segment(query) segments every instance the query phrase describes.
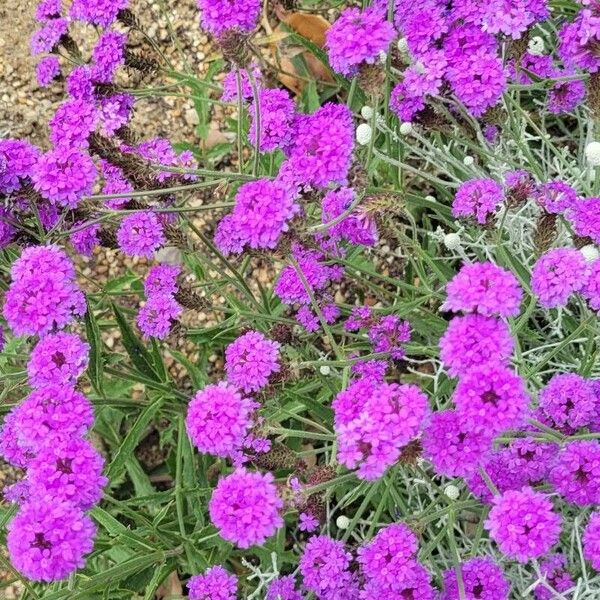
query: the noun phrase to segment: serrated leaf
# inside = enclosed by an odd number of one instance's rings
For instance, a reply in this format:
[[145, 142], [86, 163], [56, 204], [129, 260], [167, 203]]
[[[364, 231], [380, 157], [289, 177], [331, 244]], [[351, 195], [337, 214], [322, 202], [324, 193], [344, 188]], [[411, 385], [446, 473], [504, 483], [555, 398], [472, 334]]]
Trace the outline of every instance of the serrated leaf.
[[90, 346], [90, 351], [89, 362], [87, 372], [93, 387], [100, 396], [104, 396], [103, 383], [103, 370], [102, 347], [102, 342], [99, 328], [95, 317], [93, 313], [92, 308], [88, 301], [87, 310], [85, 316], [85, 327], [87, 340]]

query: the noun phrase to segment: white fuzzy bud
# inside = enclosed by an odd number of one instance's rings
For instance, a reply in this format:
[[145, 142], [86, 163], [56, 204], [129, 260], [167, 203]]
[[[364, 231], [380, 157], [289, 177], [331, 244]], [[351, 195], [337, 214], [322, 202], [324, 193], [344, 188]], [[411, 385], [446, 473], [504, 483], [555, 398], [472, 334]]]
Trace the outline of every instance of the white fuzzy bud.
[[373, 110], [370, 106], [366, 105], [361, 108], [361, 116], [366, 120], [371, 120], [373, 116], [374, 111]]
[[331, 369], [330, 366], [326, 365], [322, 365], [319, 369], [320, 373], [325, 376], [329, 375], [331, 373]]
[[408, 43], [406, 39], [407, 38], [400, 38], [397, 43], [397, 47], [399, 52], [403, 54], [409, 53], [408, 52]]
[[357, 142], [361, 145], [367, 145], [371, 141], [372, 135], [372, 129], [370, 125], [366, 123], [362, 123], [357, 127], [356, 132], [356, 138]]
[[346, 516], [345, 515], [341, 515], [337, 517], [336, 522], [337, 527], [342, 530], [346, 530], [348, 527], [350, 523], [350, 519]]
[[379, 52], [379, 59], [380, 63], [385, 64], [387, 59], [387, 53], [383, 50]]
[[595, 141], [588, 144], [585, 149], [585, 154], [587, 161], [590, 165], [595, 167], [600, 165], [600, 142]]
[[465, 156], [463, 160], [464, 165], [467, 166], [472, 166], [474, 163], [474, 158], [471, 156]]
[[411, 123], [409, 122], [402, 122], [399, 129], [402, 135], [408, 135], [412, 132], [413, 128]]
[[454, 485], [450, 484], [445, 487], [444, 492], [447, 497], [451, 500], [457, 500], [460, 494], [459, 488]]
[[540, 56], [544, 54], [545, 48], [543, 39], [539, 36], [535, 36], [531, 38], [528, 44], [528, 52], [533, 55]]
[[594, 245], [590, 244], [589, 245], [583, 246], [580, 250], [586, 261], [586, 262], [591, 263], [595, 261], [600, 257], [600, 253]]
[[458, 233], [453, 232], [445, 235], [443, 241], [444, 246], [450, 250], [454, 250], [458, 249], [461, 245], [461, 239]]

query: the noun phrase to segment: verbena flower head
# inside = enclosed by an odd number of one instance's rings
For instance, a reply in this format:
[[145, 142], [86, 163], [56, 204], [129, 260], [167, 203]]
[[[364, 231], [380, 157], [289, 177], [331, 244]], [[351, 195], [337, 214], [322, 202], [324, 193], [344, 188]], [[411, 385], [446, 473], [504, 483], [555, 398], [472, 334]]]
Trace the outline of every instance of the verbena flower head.
[[556, 114], [571, 112], [581, 104], [585, 98], [586, 90], [585, 83], [581, 80], [572, 80], [570, 81], [564, 81], [555, 83], [548, 92], [546, 107], [548, 112]]
[[222, 383], [209, 385], [195, 395], [189, 403], [186, 419], [186, 428], [193, 443], [200, 451], [225, 458], [232, 458], [242, 447], [254, 422], [254, 412], [259, 404], [244, 396], [234, 387], [226, 383]]
[[88, 137], [95, 129], [97, 118], [96, 110], [94, 105], [83, 100], [73, 99], [62, 103], [58, 108], [49, 123], [49, 136], [50, 140], [56, 147], [60, 146], [72, 148], [86, 148], [88, 145]]
[[97, 105], [97, 114], [99, 130], [102, 135], [109, 137], [117, 134], [122, 127], [126, 126], [130, 119], [135, 102], [135, 98], [131, 95], [126, 93], [118, 93], [102, 97]]
[[328, 51], [329, 61], [335, 71], [346, 76], [354, 76], [362, 64], [371, 64], [379, 60], [379, 53], [387, 50], [389, 45], [395, 36], [394, 26], [386, 18], [385, 11], [376, 5], [362, 11], [355, 8], [348, 8], [342, 11], [339, 17], [326, 32], [326, 47]]
[[327, 536], [313, 536], [307, 543], [299, 562], [299, 569], [302, 576], [304, 585], [309, 591], [313, 592], [318, 599], [323, 600], [330, 598], [336, 598], [349, 597], [340, 595], [351, 590], [355, 585], [353, 577], [349, 569], [351, 560], [351, 554], [345, 550], [343, 542], [335, 540]]
[[75, 334], [62, 332], [43, 337], [32, 350], [27, 366], [29, 384], [33, 387], [41, 387], [49, 384], [74, 385], [87, 367], [89, 355], [90, 346]]
[[225, 32], [229, 30], [238, 30], [242, 32], [250, 32], [256, 27], [261, 8], [261, 4], [260, 0], [198, 0], [198, 6], [201, 12], [200, 16], [202, 28], [216, 36], [220, 36]]
[[[387, 600], [390, 598], [417, 598], [420, 600], [436, 600], [438, 597], [438, 592], [431, 584], [431, 576], [425, 567], [415, 560], [410, 561], [410, 572], [408, 578], [404, 578], [401, 582], [395, 582], [392, 593], [388, 585], [383, 585], [376, 580], [368, 580], [365, 585], [359, 596], [360, 600]], [[396, 576], [403, 577], [405, 573], [397, 573]], [[340, 596], [340, 600], [349, 597], [347, 595]]]
[[[125, 194], [134, 191], [134, 187], [127, 179], [122, 171], [106, 162], [102, 160], [101, 164], [104, 180], [104, 184], [101, 191], [102, 194], [110, 195], [115, 194]], [[107, 200], [105, 204], [108, 208], [115, 209], [121, 208], [130, 201], [130, 197], [124, 196]]]
[[256, 472], [251, 472], [240, 469], [229, 475], [220, 479], [209, 502], [209, 513], [212, 522], [219, 531], [220, 536], [238, 547], [244, 549], [254, 545], [261, 545], [283, 525], [283, 520], [280, 515], [283, 505], [273, 481], [273, 476], [269, 473], [263, 474]]
[[293, 575], [289, 575], [280, 577], [272, 581], [267, 589], [266, 600], [303, 600], [302, 594], [296, 590], [296, 583]]
[[415, 56], [419, 56], [437, 45], [448, 31], [450, 25], [450, 21], [443, 6], [438, 1], [429, 1], [412, 7], [406, 12], [397, 8], [395, 12], [395, 23], [404, 35], [410, 52]]
[[68, 21], [64, 18], [58, 18], [45, 21], [42, 27], [32, 34], [30, 42], [30, 46], [32, 54], [36, 55], [44, 53], [51, 53], [57, 48], [61, 40], [68, 32]]
[[66, 78], [66, 90], [71, 98], [84, 100], [90, 102], [94, 100], [94, 83], [92, 79], [92, 68], [88, 65], [77, 65]]
[[[567, 560], [564, 554], [555, 553], [550, 555], [540, 562], [540, 572], [544, 577], [553, 590], [559, 593], [566, 592], [576, 584], [567, 569]], [[534, 589], [534, 593], [536, 600], [552, 600], [556, 597], [553, 591], [552, 591], [542, 584], [538, 584]]]
[[373, 394], [379, 383], [383, 383], [382, 378], [378, 380], [368, 377], [361, 377], [349, 385], [346, 389], [339, 392], [333, 400], [332, 404], [336, 428], [349, 423], [360, 416], [361, 412], [371, 395]]
[[491, 364], [475, 367], [461, 377], [453, 394], [453, 398], [460, 416], [470, 428], [483, 427], [493, 433], [499, 433], [522, 425], [530, 402], [523, 379], [510, 369], [499, 364]]
[[491, 0], [490, 4], [486, 4], [486, 10], [482, 20], [482, 25], [485, 30], [495, 34], [501, 33], [519, 40], [531, 25], [546, 18], [549, 14], [545, 0], [538, 1], [508, 0]]
[[584, 557], [591, 562], [592, 565], [595, 570], [600, 571], [600, 512], [593, 512], [583, 534], [583, 547]]
[[53, 502], [66, 501], [87, 511], [101, 499], [102, 491], [108, 480], [102, 474], [104, 460], [95, 448], [86, 440], [75, 437], [59, 437], [41, 446], [36, 456], [28, 465], [28, 475], [30, 498], [52, 497]]
[[48, 19], [59, 18], [62, 12], [62, 4], [61, 0], [42, 0], [37, 6], [36, 10], [35, 17], [38, 21], [44, 21]]
[[512, 490], [494, 498], [494, 505], [485, 524], [492, 538], [498, 545], [502, 553], [509, 558], [522, 562], [545, 555], [558, 540], [561, 526], [561, 517], [553, 511], [552, 503], [543, 493], [537, 492], [528, 487], [524, 487], [521, 491]]
[[538, 259], [532, 268], [531, 285], [533, 293], [537, 296], [540, 304], [546, 308], [561, 307], [567, 305], [570, 295], [582, 288], [586, 282], [587, 264], [583, 255], [579, 250], [572, 248], [557, 248], [547, 252]]
[[87, 225], [83, 222], [76, 222], [74, 228], [76, 230], [69, 234], [69, 239], [75, 251], [84, 256], [91, 257], [95, 248], [100, 245], [100, 239], [99, 234], [102, 226], [98, 223], [92, 223]]
[[0, 193], [8, 194], [19, 189], [24, 181], [32, 175], [35, 166], [40, 156], [40, 152], [38, 148], [23, 140], [11, 139], [2, 139], [0, 142], [0, 164], [4, 164], [5, 168], [0, 170]]
[[600, 68], [600, 59], [594, 51], [594, 42], [597, 42], [599, 34], [597, 25], [594, 21], [591, 11], [585, 10], [580, 12], [577, 18], [572, 23], [567, 23], [561, 27], [558, 33], [559, 40], [558, 53], [562, 61], [567, 68], [571, 69], [576, 67], [589, 72], [597, 72]]
[[600, 311], [600, 259], [596, 259], [590, 266], [584, 287], [582, 288], [581, 293], [588, 301], [591, 308], [597, 311]]
[[493, 214], [504, 199], [504, 193], [501, 185], [492, 179], [473, 179], [461, 184], [456, 193], [452, 206], [452, 214], [456, 217], [473, 217], [479, 223], [484, 225], [487, 221], [489, 216]]
[[83, 197], [92, 193], [97, 174], [97, 170], [91, 157], [84, 151], [75, 148], [63, 146], [49, 151], [40, 157], [33, 172], [32, 177], [35, 189], [44, 197], [53, 203], [70, 208], [75, 208]]
[[[222, 82], [223, 88], [223, 93], [220, 99], [225, 102], [238, 102], [238, 91], [237, 70], [233, 69], [226, 74]], [[240, 69], [241, 90], [242, 102], [253, 98], [253, 92], [249, 74], [247, 69]], [[255, 85], [260, 89], [262, 85], [262, 75], [260, 69], [257, 64], [252, 64], [250, 68], [255, 81]]]
[[154, 337], [160, 339], [164, 339], [168, 334], [174, 322], [181, 316], [183, 309], [171, 294], [157, 294], [151, 296], [140, 310], [137, 317], [137, 323], [145, 338]]
[[36, 75], [38, 83], [41, 87], [46, 87], [61, 75], [60, 60], [55, 56], [49, 56], [41, 59], [36, 66]]
[[356, 208], [340, 221], [337, 219], [352, 206], [356, 198], [354, 190], [347, 188], [341, 188], [337, 190], [329, 191], [322, 200], [322, 223], [327, 224], [337, 220], [338, 222], [327, 228], [328, 235], [334, 240], [347, 240], [352, 243], [368, 246], [374, 245], [378, 238], [377, 224], [366, 212]]
[[233, 384], [246, 392], [255, 392], [266, 386], [271, 375], [280, 371], [279, 356], [280, 344], [266, 338], [262, 333], [255, 331], [249, 331], [238, 338], [225, 349], [225, 368], [228, 380]]
[[[263, 88], [258, 91], [258, 100], [260, 125], [259, 130], [259, 151], [264, 152], [270, 152], [278, 148], [286, 152], [292, 144], [295, 131], [296, 114], [294, 101], [286, 90], [278, 89]], [[253, 100], [248, 110], [251, 122], [248, 137], [251, 144], [255, 147], [257, 140], [256, 104]]]
[[455, 410], [437, 411], [430, 417], [430, 421], [425, 427], [423, 437], [423, 447], [424, 455], [432, 464], [437, 474], [462, 477], [473, 473], [491, 451], [492, 435], [485, 430], [469, 428], [462, 417]]
[[150, 268], [144, 281], [144, 290], [146, 297], [156, 294], [175, 294], [178, 289], [177, 279], [182, 271], [181, 267], [177, 265], [163, 264], [155, 265]]
[[8, 525], [7, 546], [11, 562], [17, 570], [30, 580], [47, 582], [63, 580], [85, 564], [85, 555], [92, 551], [96, 529], [91, 519], [78, 508], [67, 502], [57, 502], [52, 496], [37, 499], [24, 505]]
[[187, 585], [189, 593], [189, 600], [235, 600], [237, 591], [237, 577], [229, 573], [221, 566], [217, 565], [208, 569], [202, 574], [191, 577]]
[[596, 440], [580, 440], [567, 443], [563, 449], [559, 452], [554, 466], [549, 475], [549, 480], [556, 490], [560, 494], [569, 502], [582, 506], [600, 504], [600, 443]]
[[589, 198], [581, 198], [573, 204], [567, 214], [568, 219], [571, 221], [576, 234], [582, 237], [590, 237], [596, 244], [600, 244], [600, 197], [593, 197]]
[[564, 182], [559, 180], [555, 180], [543, 184], [538, 187], [535, 192], [536, 201], [549, 213], [554, 214], [559, 214], [564, 212], [573, 206], [577, 201], [577, 191], [572, 187]]
[[406, 353], [403, 345], [410, 341], [411, 335], [410, 324], [395, 315], [387, 315], [382, 317], [369, 328], [368, 335], [369, 339], [373, 345], [373, 352], [378, 353], [389, 352], [391, 356], [395, 361], [404, 358]]
[[574, 429], [587, 426], [591, 423], [598, 408], [596, 394], [591, 382], [574, 373], [558, 373], [553, 376], [539, 394], [539, 405], [542, 410], [552, 421], [558, 427], [566, 427]]
[[[465, 597], [470, 598], [478, 598], [488, 600], [508, 600], [509, 596], [510, 586], [500, 566], [490, 558], [476, 557], [461, 563], [461, 572], [463, 581]], [[461, 597], [455, 569], [449, 569], [444, 572], [444, 588], [439, 600], [457, 600]]]
[[284, 173], [289, 169], [290, 177], [301, 184], [319, 187], [325, 187], [333, 183], [343, 185], [346, 181], [352, 154], [354, 139], [354, 131], [351, 112], [344, 104], [326, 103], [311, 115], [299, 115], [294, 143], [289, 154], [289, 161], [282, 166]]
[[390, 107], [398, 116], [402, 121], [411, 122], [419, 112], [425, 108], [425, 94], [408, 89], [404, 82], [400, 82], [392, 90], [389, 103]]
[[452, 376], [460, 376], [465, 374], [472, 368], [495, 364], [505, 364], [511, 356], [514, 346], [514, 340], [506, 323], [500, 319], [476, 314], [467, 314], [467, 315], [451, 319], [446, 330], [439, 343], [440, 349], [440, 358]]
[[92, 77], [95, 82], [102, 83], [112, 83], [115, 77], [117, 69], [125, 63], [125, 47], [127, 40], [126, 34], [115, 31], [105, 31], [100, 37], [92, 53]]
[[159, 218], [155, 212], [149, 210], [135, 213], [126, 216], [122, 220], [117, 231], [117, 238], [120, 248], [127, 254], [133, 256], [152, 257], [154, 252], [165, 243], [166, 239], [164, 234], [162, 225]]
[[474, 263], [464, 265], [459, 272], [446, 286], [447, 298], [442, 307], [443, 310], [470, 312], [476, 312], [483, 315], [497, 315], [505, 317], [518, 315], [522, 297], [522, 291], [516, 278], [512, 273], [490, 262]]
[[129, 4], [129, 0], [74, 0], [70, 10], [71, 17], [85, 22], [107, 28], [117, 19], [119, 12], [127, 8]]

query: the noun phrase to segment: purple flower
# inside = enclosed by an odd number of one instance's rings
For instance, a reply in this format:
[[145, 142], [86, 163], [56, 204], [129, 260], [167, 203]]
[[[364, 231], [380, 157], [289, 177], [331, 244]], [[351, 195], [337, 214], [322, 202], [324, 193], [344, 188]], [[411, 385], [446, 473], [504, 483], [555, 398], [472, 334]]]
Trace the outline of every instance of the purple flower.
[[584, 557], [591, 562], [592, 565], [595, 570], [600, 571], [600, 512], [593, 512], [583, 534], [583, 547]]
[[565, 373], [563, 374], [555, 374], [541, 391], [539, 395], [539, 404], [545, 415], [559, 428], [566, 427], [573, 430], [587, 426], [592, 422], [598, 408], [595, 392], [592, 383], [575, 373]]
[[519, 39], [531, 25], [547, 17], [549, 15], [545, 0], [538, 1], [516, 0], [493, 0], [485, 4], [486, 9], [482, 24], [485, 30], [495, 34], [502, 33], [515, 39]]
[[590, 237], [596, 244], [600, 244], [600, 197], [594, 197], [590, 198], [581, 198], [575, 203], [567, 213], [568, 218], [572, 224], [576, 234], [582, 237]]
[[78, 508], [70, 503], [57, 501], [51, 496], [37, 499], [24, 505], [8, 525], [7, 544], [10, 559], [15, 568], [31, 581], [56, 581], [65, 579], [77, 569], [85, 565], [84, 556], [92, 550], [96, 529], [91, 519]]
[[74, 149], [88, 148], [88, 137], [95, 130], [97, 119], [97, 113], [94, 105], [83, 100], [73, 99], [62, 103], [58, 108], [49, 123], [49, 136], [50, 140], [56, 147], [61, 146]]
[[52, 440], [40, 447], [36, 457], [28, 464], [28, 475], [30, 498], [52, 497], [53, 502], [69, 502], [85, 511], [98, 503], [102, 495], [102, 490], [108, 481], [106, 477], [102, 476], [104, 461], [102, 457], [87, 440], [72, 437], [65, 437]]
[[115, 31], [105, 31], [100, 37], [93, 50], [92, 55], [93, 62], [92, 67], [92, 77], [95, 82], [104, 83], [111, 83], [114, 79], [117, 69], [125, 63], [125, 47], [127, 40], [126, 34]]
[[402, 121], [411, 122], [418, 113], [425, 108], [425, 95], [421, 93], [412, 91], [408, 89], [404, 82], [400, 82], [392, 90], [389, 103], [391, 108], [398, 116]]
[[371, 246], [375, 244], [378, 238], [377, 223], [364, 211], [357, 207], [340, 221], [339, 217], [351, 207], [355, 200], [355, 192], [350, 188], [340, 188], [328, 192], [324, 197], [321, 204], [322, 212], [321, 221], [325, 224], [337, 221], [334, 225], [328, 227], [327, 232], [332, 239], [339, 240], [344, 239], [353, 244]]
[[558, 32], [559, 41], [558, 54], [565, 65], [568, 69], [577, 68], [594, 73], [600, 69], [600, 59], [594, 50], [600, 36], [600, 31], [597, 21], [590, 10], [582, 10], [577, 17], [574, 22], [563, 25]]
[[584, 99], [586, 94], [586, 90], [585, 83], [580, 80], [569, 80], [555, 83], [548, 92], [546, 106], [547, 110], [551, 113], [557, 114], [569, 112], [578, 107]]
[[341, 600], [349, 597], [347, 592], [356, 586], [353, 576], [349, 569], [351, 556], [344, 548], [343, 542], [335, 540], [325, 535], [312, 537], [306, 545], [299, 562], [299, 569], [303, 579], [304, 586], [320, 600]]
[[0, 170], [0, 193], [7, 194], [18, 190], [25, 179], [31, 176], [35, 166], [40, 157], [40, 153], [39, 149], [28, 142], [23, 140], [11, 139], [2, 139], [0, 142], [0, 165], [4, 165]]
[[266, 596], [266, 600], [303, 600], [302, 594], [296, 590], [296, 583], [293, 575], [287, 575], [273, 580], [269, 585]]
[[431, 49], [419, 56], [419, 60], [404, 71], [404, 77], [402, 83], [407, 95], [414, 98], [427, 96], [428, 95], [433, 96], [437, 95], [442, 86], [447, 66], [447, 61], [443, 51], [435, 49]]
[[409, 341], [411, 336], [409, 322], [403, 321], [395, 315], [385, 315], [369, 329], [368, 334], [369, 339], [373, 345], [373, 351], [377, 353], [384, 352], [388, 352], [394, 360], [398, 360], [403, 359], [406, 353], [403, 345]]
[[66, 79], [66, 86], [69, 96], [74, 99], [78, 99], [90, 102], [94, 101], [94, 84], [92, 78], [92, 69], [87, 65], [77, 65], [71, 72]]
[[[282, 89], [260, 89], [258, 93], [259, 116], [260, 120], [259, 151], [264, 152], [270, 152], [279, 148], [286, 152], [293, 143], [296, 117], [294, 102], [287, 91]], [[248, 138], [251, 144], [256, 145], [257, 126], [256, 117], [256, 103], [252, 102], [248, 110], [251, 120]]]
[[564, 182], [559, 180], [550, 181], [538, 187], [535, 192], [535, 196], [537, 201], [548, 213], [557, 214], [563, 213], [574, 205], [577, 201], [578, 196], [576, 190]]
[[[435, 600], [439, 597], [437, 591], [431, 584], [431, 576], [427, 570], [420, 564], [414, 560], [410, 564], [410, 573], [408, 579], [404, 579], [401, 583], [395, 583], [395, 593], [390, 595], [389, 587], [385, 585], [381, 585], [377, 580], [369, 580], [365, 585], [364, 590], [360, 593], [360, 598], [366, 600], [388, 600], [391, 598], [403, 598], [425, 600]], [[349, 596], [336, 596], [339, 600], [343, 600]], [[403, 576], [405, 573], [397, 573], [396, 576]]]
[[60, 42], [61, 38], [68, 33], [68, 23], [67, 19], [61, 18], [44, 21], [44, 25], [39, 29], [33, 33], [30, 42], [32, 54], [36, 55], [44, 53], [51, 53], [56, 49]]
[[[501, 568], [490, 558], [476, 557], [461, 563], [460, 567], [466, 598], [479, 598], [487, 600], [508, 600], [509, 596], [510, 586]], [[455, 568], [444, 571], [444, 589], [439, 600], [457, 600], [461, 597]]]
[[494, 505], [484, 526], [489, 530], [491, 538], [497, 543], [502, 553], [509, 558], [522, 562], [545, 555], [559, 539], [561, 523], [561, 517], [553, 511], [552, 503], [543, 493], [537, 492], [528, 487], [524, 487], [521, 491], [508, 491], [501, 495], [494, 498]]
[[128, 8], [129, 0], [74, 0], [70, 10], [70, 16], [75, 19], [106, 28], [110, 26], [117, 18], [120, 11]]
[[493, 434], [501, 433], [507, 430], [522, 425], [530, 400], [523, 379], [507, 367], [494, 363], [473, 368], [461, 377], [454, 392], [453, 397], [459, 415], [469, 428], [483, 427]]
[[187, 585], [189, 592], [189, 600], [235, 600], [237, 589], [237, 577], [228, 573], [222, 566], [218, 565], [210, 568], [201, 575], [196, 575], [191, 577]]
[[285, 176], [288, 168], [292, 179], [304, 185], [323, 187], [336, 183], [341, 185], [345, 183], [351, 160], [354, 138], [352, 115], [348, 107], [342, 104], [326, 103], [311, 115], [299, 115], [294, 143], [290, 152], [290, 159], [282, 167]]
[[138, 326], [145, 338], [155, 337], [159, 339], [163, 339], [168, 335], [173, 323], [180, 317], [183, 310], [173, 296], [168, 294], [158, 294], [151, 296], [140, 310], [137, 317], [137, 322]]
[[[443, 43], [443, 49], [450, 65], [455, 69], [459, 68], [461, 63], [467, 69], [469, 64], [465, 62], [466, 57], [480, 53], [486, 54], [489, 56], [495, 56], [498, 51], [498, 45], [495, 37], [488, 32], [484, 31], [480, 27], [468, 22], [461, 24], [458, 20], [450, 30]], [[474, 5], [470, 0], [462, 0], [467, 11], [473, 13]]]
[[97, 114], [100, 133], [106, 137], [110, 137], [116, 133], [129, 122], [134, 104], [136, 99], [131, 95], [126, 93], [118, 93], [101, 98], [97, 107]]
[[558, 454], [555, 465], [549, 474], [549, 480], [556, 490], [560, 494], [569, 502], [582, 506], [600, 504], [600, 443], [596, 440], [582, 440], [568, 443]]
[[31, 386], [37, 388], [50, 384], [73, 385], [86, 369], [88, 364], [90, 346], [73, 333], [60, 332], [43, 337], [32, 350], [27, 367], [28, 379]]
[[378, 60], [380, 52], [385, 52], [395, 36], [394, 26], [386, 18], [385, 11], [375, 5], [362, 11], [355, 8], [348, 8], [342, 11], [339, 17], [326, 32], [326, 47], [328, 51], [330, 65], [335, 71], [346, 76], [354, 76], [362, 64], [372, 64]]
[[[540, 562], [540, 571], [553, 590], [559, 593], [567, 591], [576, 584], [567, 570], [567, 560], [565, 555], [556, 553], [550, 555]], [[534, 593], [536, 600], [552, 600], [556, 597], [552, 590], [542, 584], [538, 584], [534, 589]]]
[[314, 515], [307, 513], [302, 513], [299, 515], [298, 526], [299, 531], [303, 531], [308, 532], [315, 531], [319, 526], [319, 521]]
[[225, 458], [232, 457], [242, 448], [253, 424], [255, 409], [259, 406], [256, 402], [244, 396], [234, 387], [224, 382], [207, 386], [196, 394], [189, 403], [186, 420], [186, 428], [193, 443], [200, 451]]
[[450, 321], [446, 331], [440, 340], [440, 357], [451, 376], [460, 376], [465, 374], [472, 368], [495, 364], [505, 364], [511, 356], [514, 346], [514, 341], [509, 328], [505, 322], [495, 318], [476, 314], [469, 314], [461, 317], [455, 317]]
[[423, 439], [424, 456], [431, 462], [436, 472], [441, 475], [454, 476], [464, 476], [473, 473], [491, 450], [492, 435], [484, 429], [473, 429], [468, 426], [465, 421], [455, 410], [438, 411], [432, 415], [424, 430]]
[[572, 248], [557, 248], [547, 252], [538, 259], [532, 268], [531, 283], [532, 291], [538, 298], [540, 304], [546, 308], [565, 307], [571, 294], [582, 289], [586, 281], [587, 264], [583, 255], [579, 250]]
[[255, 331], [249, 331], [238, 338], [225, 349], [225, 368], [228, 380], [233, 384], [246, 392], [255, 392], [266, 386], [271, 375], [280, 371], [279, 358], [279, 343], [267, 339], [262, 333]]
[[101, 225], [98, 223], [94, 223], [87, 225], [81, 222], [76, 222], [74, 228], [77, 231], [70, 233], [69, 239], [75, 251], [84, 256], [92, 257], [93, 251], [100, 243], [99, 233], [101, 229]]
[[165, 243], [166, 239], [158, 216], [153, 212], [149, 210], [130, 214], [123, 218], [117, 231], [117, 240], [122, 251], [131, 256], [152, 257], [154, 252]]
[[32, 177], [35, 189], [52, 203], [71, 208], [75, 208], [83, 197], [92, 193], [97, 174], [95, 165], [89, 154], [81, 150], [64, 146], [49, 151], [41, 156], [33, 172]]
[[501, 185], [491, 179], [474, 179], [461, 184], [456, 193], [452, 206], [452, 214], [456, 217], [474, 217], [479, 224], [485, 224], [489, 216], [494, 213], [498, 205], [502, 203], [504, 199], [504, 193]]
[[[101, 191], [102, 194], [110, 195], [115, 194], [124, 194], [134, 191], [134, 187], [126, 178], [123, 172], [118, 168], [105, 161], [101, 161], [101, 165], [103, 176], [105, 181]], [[106, 201], [105, 204], [110, 209], [117, 210], [121, 208], [131, 200], [127, 197], [118, 197]]]
[[[220, 99], [225, 102], [238, 102], [238, 94], [237, 71], [234, 69], [227, 73], [222, 83], [223, 87], [223, 93]], [[242, 101], [252, 99], [253, 95], [252, 87], [247, 69], [240, 69], [241, 91]], [[260, 89], [262, 82], [262, 75], [258, 65], [254, 64], [251, 67], [256, 86]]]
[[429, 1], [410, 8], [410, 13], [403, 18], [396, 12], [395, 18], [396, 24], [405, 36], [408, 47], [411, 53], [417, 57], [436, 47], [443, 37], [448, 31], [450, 24], [445, 8], [440, 3], [433, 1]]
[[36, 66], [36, 73], [38, 84], [42, 87], [47, 87], [50, 83], [61, 75], [60, 63], [58, 57], [54, 56], [49, 56], [41, 59]]
[[600, 312], [600, 260], [595, 260], [589, 269], [587, 278], [584, 286], [581, 291], [581, 293], [588, 301], [591, 308]]
[[209, 513], [212, 522], [219, 531], [220, 536], [240, 548], [245, 549], [255, 545], [261, 545], [283, 525], [283, 520], [280, 515], [283, 504], [273, 483], [274, 477], [269, 473], [263, 474], [239, 469], [233, 473], [220, 479], [209, 502]]
[[487, 316], [496, 315], [505, 317], [518, 315], [522, 298], [522, 291], [516, 278], [512, 273], [490, 262], [465, 264], [458, 273], [446, 286], [447, 298], [442, 307], [443, 310], [474, 312]]
[[156, 294], [175, 294], [178, 289], [178, 285], [177, 280], [182, 270], [180, 266], [176, 265], [163, 264], [155, 265], [150, 268], [144, 281], [144, 291], [147, 298]]
[[217, 37], [229, 30], [238, 30], [244, 32], [250, 32], [256, 27], [261, 8], [261, 4], [260, 0], [197, 0], [198, 6], [201, 12], [201, 27]]
[[61, 0], [43, 0], [37, 5], [35, 17], [39, 21], [44, 21], [48, 19], [55, 19], [61, 16], [62, 9], [62, 5]]

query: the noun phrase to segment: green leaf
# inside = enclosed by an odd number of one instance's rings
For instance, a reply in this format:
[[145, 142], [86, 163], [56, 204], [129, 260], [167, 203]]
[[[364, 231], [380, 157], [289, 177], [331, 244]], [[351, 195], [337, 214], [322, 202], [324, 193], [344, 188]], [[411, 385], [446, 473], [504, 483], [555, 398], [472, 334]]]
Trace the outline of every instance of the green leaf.
[[98, 325], [91, 306], [88, 301], [87, 310], [85, 316], [85, 323], [86, 335], [90, 348], [90, 357], [87, 372], [93, 387], [100, 396], [104, 396], [103, 385], [103, 371], [102, 348], [102, 342]]

